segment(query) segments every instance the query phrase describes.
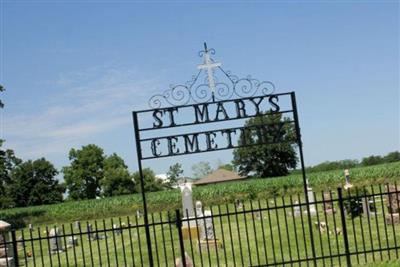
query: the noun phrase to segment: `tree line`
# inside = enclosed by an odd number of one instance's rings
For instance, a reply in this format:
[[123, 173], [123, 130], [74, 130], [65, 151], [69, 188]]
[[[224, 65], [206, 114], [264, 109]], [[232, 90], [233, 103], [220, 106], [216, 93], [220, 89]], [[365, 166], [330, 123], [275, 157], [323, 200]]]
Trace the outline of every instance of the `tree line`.
[[[70, 164], [62, 168], [60, 173], [52, 163], [44, 158], [24, 161], [18, 158], [12, 149], [3, 149], [4, 140], [0, 140], [0, 208], [23, 207], [27, 206], [58, 203], [63, 201], [63, 196], [67, 192], [66, 200], [74, 200], [91, 199], [101, 197], [108, 197], [127, 194], [137, 193], [141, 191], [140, 182], [140, 176], [138, 172], [130, 172], [123, 159], [115, 153], [106, 156], [103, 149], [93, 144], [86, 145], [79, 149], [70, 149], [69, 154]], [[169, 179], [166, 183], [157, 178], [153, 170], [149, 168], [143, 169], [144, 179], [144, 189], [148, 192], [157, 191], [172, 188], [183, 171], [181, 165], [178, 163], [171, 166], [167, 174]], [[57, 178], [58, 174], [63, 174], [64, 182], [60, 182]]]
[[316, 165], [305, 168], [307, 172], [317, 172], [334, 170], [341, 169], [346, 169], [358, 167], [370, 166], [379, 164], [390, 163], [400, 161], [400, 151], [394, 151], [389, 153], [384, 156], [377, 155], [373, 155], [365, 157], [360, 160], [354, 159], [350, 159], [334, 161], [326, 161]]

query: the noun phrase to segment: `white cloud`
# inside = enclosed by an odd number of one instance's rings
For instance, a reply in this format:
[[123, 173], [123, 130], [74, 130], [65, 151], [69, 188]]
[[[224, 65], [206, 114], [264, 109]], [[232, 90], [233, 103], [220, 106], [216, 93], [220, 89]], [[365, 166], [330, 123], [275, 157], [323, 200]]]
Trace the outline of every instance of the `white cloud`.
[[70, 148], [83, 143], [91, 136], [113, 130], [124, 125], [131, 125], [130, 112], [135, 108], [145, 107], [150, 88], [154, 90], [157, 83], [156, 79], [146, 79], [136, 71], [102, 67], [98, 67], [75, 73], [62, 74], [57, 80], [51, 83], [53, 94], [43, 98], [43, 103], [30, 103], [31, 107], [28, 109], [35, 111], [29, 114], [15, 112], [4, 116], [4, 132], [8, 147], [12, 147], [22, 158], [32, 158], [55, 155], [66, 155]]

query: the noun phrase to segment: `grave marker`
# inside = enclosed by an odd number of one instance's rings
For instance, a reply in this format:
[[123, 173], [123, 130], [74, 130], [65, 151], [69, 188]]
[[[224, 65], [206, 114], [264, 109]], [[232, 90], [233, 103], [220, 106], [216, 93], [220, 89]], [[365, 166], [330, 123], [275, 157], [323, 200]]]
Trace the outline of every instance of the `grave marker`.
[[301, 215], [301, 209], [298, 201], [296, 199], [295, 204], [295, 205], [293, 209], [294, 213], [294, 215], [293, 213], [294, 217], [300, 217]]
[[[307, 179], [307, 192], [309, 204], [310, 215], [316, 215], [316, 209], [315, 204], [314, 193], [311, 186], [309, 186], [308, 181]], [[306, 213], [307, 213], [307, 210], [303, 212]]]
[[333, 203], [330, 192], [325, 192], [323, 193], [324, 205], [324, 212], [328, 214], [336, 213], [335, 212], [335, 211]]
[[62, 241], [60, 236], [60, 232], [58, 227], [55, 227], [50, 230], [49, 235], [50, 251], [52, 254], [64, 251], [62, 247]]
[[194, 215], [195, 215], [193, 207], [192, 188], [192, 184], [185, 181], [186, 182], [180, 185], [180, 186], [182, 198], [183, 218], [185, 221], [182, 222], [182, 234], [184, 239], [195, 238], [197, 238], [197, 231], [196, 220], [194, 219]]
[[222, 247], [222, 242], [215, 237], [214, 227], [212, 219], [212, 214], [211, 210], [205, 210], [204, 213], [203, 222], [203, 226], [201, 238], [199, 242], [202, 249], [207, 249], [212, 248], [217, 249], [217, 247]]
[[386, 223], [389, 224], [400, 224], [400, 186], [398, 185], [388, 185], [387, 192], [388, 190], [387, 200], [386, 198], [387, 202], [388, 214], [386, 214]]

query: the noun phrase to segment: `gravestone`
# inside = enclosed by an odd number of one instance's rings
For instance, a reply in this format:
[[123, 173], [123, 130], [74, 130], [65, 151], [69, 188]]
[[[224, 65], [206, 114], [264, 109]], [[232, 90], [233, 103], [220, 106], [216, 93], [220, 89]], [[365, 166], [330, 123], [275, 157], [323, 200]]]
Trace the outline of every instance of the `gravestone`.
[[6, 245], [5, 243], [9, 241], [8, 238], [8, 233], [11, 227], [12, 226], [8, 223], [4, 221], [0, 220], [0, 267], [14, 267], [15, 265], [13, 257], [13, 252], [12, 245], [10, 244]]
[[80, 221], [75, 221], [74, 223], [74, 227], [77, 229], [80, 229]]
[[79, 245], [78, 240], [78, 238], [76, 237], [69, 237], [67, 241], [67, 248], [71, 248]]
[[345, 182], [344, 189], [347, 190], [352, 188], [353, 186], [350, 182], [350, 178], [349, 171], [350, 170], [346, 169], [344, 171], [345, 178]]
[[205, 210], [204, 213], [204, 217], [207, 217], [204, 219], [205, 223], [205, 230], [202, 237], [202, 240], [214, 240], [215, 238], [214, 233], [214, 229], [212, 219], [213, 218], [207, 216], [212, 216], [212, 214], [210, 210]]
[[182, 198], [182, 203], [183, 217], [184, 221], [182, 223], [182, 234], [184, 239], [196, 239], [197, 237], [197, 231], [196, 220], [194, 217], [195, 213], [194, 212], [193, 206], [192, 189], [192, 184], [185, 181], [186, 182], [180, 185], [180, 186]]
[[[203, 212], [202, 205], [201, 201], [196, 201], [196, 217], [201, 218], [203, 216]], [[199, 219], [198, 220], [199, 222]]]
[[141, 218], [141, 214], [140, 210], [136, 210], [136, 215], [137, 219]]
[[53, 253], [63, 252], [61, 236], [60, 237], [60, 232], [58, 227], [54, 227], [56, 228], [52, 228], [49, 233], [50, 252]]
[[192, 194], [192, 190], [191, 183], [188, 183], [186, 182], [180, 186], [181, 190], [182, 198], [183, 216], [184, 218], [188, 217], [192, 217], [194, 216], [193, 203]]
[[201, 201], [196, 201], [196, 215], [197, 219], [196, 223], [199, 229], [200, 238], [202, 239], [205, 232], [204, 222], [203, 215], [204, 217], [202, 205]]
[[88, 239], [90, 241], [94, 241], [98, 239], [100, 239], [98, 235], [98, 233], [94, 232], [93, 233], [92, 225], [90, 224], [87, 225]]
[[301, 216], [301, 209], [298, 201], [296, 199], [295, 204], [295, 205], [293, 209], [293, 213], [294, 217], [298, 217]]
[[243, 202], [241, 200], [237, 199], [236, 198], [235, 205], [238, 210], [240, 209], [243, 209]]
[[175, 267], [193, 267], [193, 262], [189, 255], [185, 252], [185, 264], [186, 262], [185, 266], [183, 266], [183, 263], [181, 258], [176, 258], [175, 261]]
[[211, 210], [206, 210], [204, 211], [203, 222], [203, 227], [201, 235], [200, 244], [200, 246], [204, 249], [214, 248], [215, 249], [218, 247], [222, 247], [222, 242], [218, 240], [215, 236], [214, 227], [212, 218], [212, 214]]
[[325, 192], [323, 193], [324, 205], [324, 212], [328, 214], [336, 213], [335, 212], [335, 211], [333, 203], [330, 192]]
[[325, 224], [327, 223], [322, 221], [322, 222], [317, 221], [317, 222], [314, 223], [314, 224], [321, 234], [326, 232], [328, 228], [327, 224]]
[[[310, 214], [312, 215], [316, 215], [316, 210], [314, 197], [314, 193], [311, 187], [309, 185], [308, 187], [308, 182], [307, 185], [307, 192], [309, 204]], [[307, 209], [303, 212], [306, 213], [307, 213], [308, 210]]]
[[386, 214], [386, 223], [389, 224], [400, 224], [400, 185], [394, 186], [396, 185], [389, 185], [388, 188], [387, 202], [388, 214]]
[[370, 217], [371, 215], [375, 215], [375, 213], [373, 212], [371, 212], [370, 202], [368, 197], [363, 197], [361, 201], [362, 201], [362, 203], [363, 213], [365, 217]]
[[119, 228], [117, 224], [113, 224], [113, 230], [116, 235], [118, 235], [122, 234], [122, 229], [120, 226]]
[[252, 213], [252, 218], [256, 220], [261, 220], [262, 215], [261, 211], [255, 211], [253, 212]]

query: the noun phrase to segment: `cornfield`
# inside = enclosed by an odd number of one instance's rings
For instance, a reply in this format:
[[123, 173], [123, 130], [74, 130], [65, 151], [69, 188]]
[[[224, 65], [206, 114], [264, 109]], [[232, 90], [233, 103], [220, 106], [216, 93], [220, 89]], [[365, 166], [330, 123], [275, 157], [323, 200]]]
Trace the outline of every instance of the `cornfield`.
[[[76, 220], [87, 220], [117, 216], [132, 215], [138, 210], [142, 209], [141, 194], [128, 195], [94, 200], [70, 201], [58, 204], [9, 209], [0, 211], [0, 218], [12, 223], [17, 227], [22, 227], [29, 223], [41, 223], [66, 222]], [[300, 193], [303, 191], [302, 175], [297, 174], [279, 177], [269, 179], [255, 178], [244, 181], [223, 183], [193, 188], [193, 198], [202, 201], [204, 205], [213, 205], [227, 203], [231, 203], [236, 199], [245, 200]], [[351, 182], [355, 185], [360, 186], [374, 184], [391, 183], [400, 179], [400, 162], [365, 167], [355, 168], [350, 171]], [[147, 193], [147, 201], [150, 212], [169, 210], [181, 207], [181, 199], [179, 190], [175, 189], [158, 192]], [[344, 181], [343, 170], [321, 172], [306, 174], [310, 184], [315, 190], [335, 189]]]

